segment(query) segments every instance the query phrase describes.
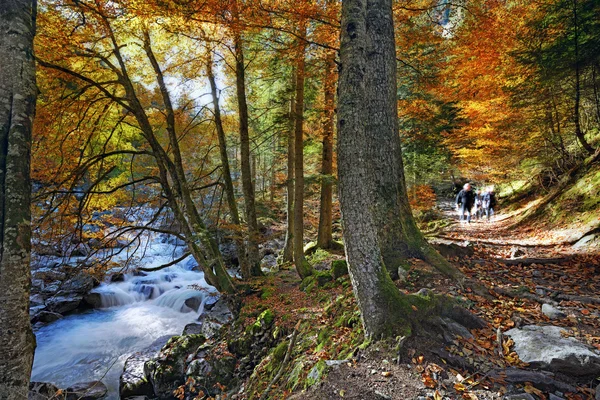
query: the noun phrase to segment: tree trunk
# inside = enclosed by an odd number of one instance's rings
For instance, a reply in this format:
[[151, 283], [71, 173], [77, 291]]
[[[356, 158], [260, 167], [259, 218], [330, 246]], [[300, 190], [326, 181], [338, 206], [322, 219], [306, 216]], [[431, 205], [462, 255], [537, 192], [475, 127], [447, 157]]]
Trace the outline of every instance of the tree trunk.
[[341, 61], [338, 95], [338, 161], [339, 193], [346, 255], [354, 292], [361, 312], [361, 316], [366, 336], [377, 338], [381, 335], [391, 334], [394, 329], [406, 330], [405, 321], [399, 314], [396, 305], [400, 304], [402, 295], [394, 285], [384, 265], [379, 245], [377, 224], [374, 218], [372, 199], [372, 194], [375, 188], [373, 167], [366, 158], [370, 138], [366, 131], [366, 83], [369, 79], [365, 76], [367, 70], [366, 55], [367, 49], [366, 26], [366, 2], [359, 0], [344, 0], [342, 4], [341, 39], [340, 55]]
[[31, 214], [29, 206], [31, 201], [30, 156], [32, 127], [37, 93], [33, 52], [33, 40], [35, 33], [36, 2], [32, 0], [8, 0], [0, 3], [0, 202], [0, 399], [27, 399], [29, 382], [35, 349], [35, 338], [31, 328], [29, 314], [31, 231]]
[[292, 83], [293, 91], [290, 102], [290, 121], [287, 142], [287, 169], [286, 192], [286, 215], [287, 225], [285, 241], [283, 252], [283, 262], [293, 262], [294, 212], [294, 177], [295, 155], [295, 111], [296, 107], [295, 98], [295, 79], [296, 75], [294, 70], [292, 77]]
[[300, 277], [304, 278], [312, 274], [312, 267], [305, 261], [304, 252], [304, 245], [303, 241], [304, 237], [304, 212], [303, 208], [304, 202], [304, 185], [303, 130], [304, 120], [303, 116], [304, 108], [305, 57], [306, 43], [303, 39], [306, 34], [306, 21], [300, 23], [300, 39], [298, 43], [298, 51], [296, 63], [296, 91], [295, 114], [295, 157], [294, 174], [295, 178], [294, 185], [294, 221], [293, 244], [294, 263], [297, 271]]
[[324, 249], [331, 248], [333, 243], [332, 234], [332, 200], [333, 178], [333, 143], [335, 116], [335, 86], [336, 76], [335, 53], [331, 50], [327, 56], [326, 62], [327, 62], [324, 79], [325, 92], [324, 96], [325, 106], [325, 118], [323, 126], [323, 141], [321, 174], [322, 176], [321, 187], [320, 208], [317, 246]]
[[574, 33], [575, 65], [575, 94], [574, 115], [575, 133], [578, 140], [585, 151], [590, 155], [595, 154], [595, 149], [586, 141], [585, 136], [581, 128], [580, 115], [580, 108], [581, 86], [580, 80], [581, 70], [579, 56], [579, 30], [577, 8], [577, 0], [573, 0], [573, 15], [575, 34]]
[[379, 235], [379, 241], [384, 262], [393, 278], [398, 275], [398, 268], [406, 268], [408, 257], [422, 258], [447, 275], [456, 277], [461, 274], [427, 243], [416, 225], [409, 204], [405, 181], [398, 124], [396, 69], [396, 55], [391, 0], [368, 0], [366, 7], [366, 39], [365, 110], [368, 159], [374, 174], [373, 211]]
[[259, 252], [258, 248], [259, 234], [255, 203], [255, 194], [251, 163], [248, 111], [246, 96], [245, 77], [245, 66], [243, 50], [243, 43], [240, 33], [234, 33], [235, 56], [236, 56], [235, 65], [237, 97], [239, 117], [239, 125], [241, 156], [241, 175], [243, 192], [245, 204], [246, 220], [248, 227], [248, 257], [252, 276], [258, 276], [263, 275], [260, 267]]
[[250, 266], [246, 254], [246, 247], [242, 235], [242, 228], [239, 216], [233, 183], [232, 181], [227, 150], [226, 137], [222, 122], [216, 83], [212, 67], [212, 60], [210, 57], [207, 62], [207, 74], [210, 82], [214, 111], [215, 124], [218, 137], [222, 171], [225, 191], [232, 222], [235, 226], [237, 230], [234, 239], [238, 256], [242, 277], [246, 280], [252, 276]]

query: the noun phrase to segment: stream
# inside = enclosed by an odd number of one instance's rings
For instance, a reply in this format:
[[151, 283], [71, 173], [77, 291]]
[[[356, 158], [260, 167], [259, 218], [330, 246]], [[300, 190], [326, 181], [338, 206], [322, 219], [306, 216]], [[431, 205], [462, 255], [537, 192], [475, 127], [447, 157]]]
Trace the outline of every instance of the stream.
[[[186, 324], [194, 322], [203, 311], [204, 298], [214, 293], [204, 280], [203, 273], [191, 270], [196, 265], [190, 258], [163, 270], [141, 274], [125, 274], [121, 282], [106, 282], [91, 291], [100, 294], [102, 308], [69, 315], [36, 331], [37, 344], [31, 381], [52, 383], [61, 388], [65, 388], [75, 383], [100, 380], [108, 387], [108, 399], [119, 399], [119, 380], [125, 361], [130, 355], [147, 347], [162, 336], [181, 334]], [[138, 257], [144, 267], [151, 268], [167, 263], [182, 254], [183, 248], [174, 243], [167, 243], [157, 235], [148, 235], [143, 253]], [[185, 305], [185, 300], [195, 298], [200, 305], [197, 311]], [[190, 289], [188, 285], [197, 285], [201, 290]]]

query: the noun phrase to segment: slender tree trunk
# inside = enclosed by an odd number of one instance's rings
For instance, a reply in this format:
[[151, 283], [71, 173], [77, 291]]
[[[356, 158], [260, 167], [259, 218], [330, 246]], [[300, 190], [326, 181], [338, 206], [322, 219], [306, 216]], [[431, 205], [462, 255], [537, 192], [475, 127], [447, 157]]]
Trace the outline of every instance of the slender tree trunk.
[[312, 267], [305, 261], [304, 252], [304, 211], [303, 207], [304, 203], [304, 181], [303, 132], [304, 120], [303, 116], [304, 110], [305, 57], [306, 41], [302, 39], [306, 36], [306, 21], [300, 23], [300, 33], [301, 37], [298, 44], [298, 53], [296, 63], [296, 92], [295, 115], [295, 157], [294, 174], [295, 178], [294, 185], [294, 222], [293, 245], [294, 262], [297, 271], [300, 277], [304, 278], [312, 274]]
[[574, 33], [575, 63], [575, 94], [574, 115], [575, 133], [578, 140], [585, 151], [590, 155], [595, 153], [595, 149], [586, 141], [585, 136], [581, 128], [580, 115], [580, 105], [581, 89], [580, 78], [581, 70], [579, 56], [579, 30], [577, 8], [577, 0], [573, 0], [573, 14], [575, 34]]
[[377, 224], [373, 214], [372, 194], [375, 188], [373, 165], [367, 159], [370, 138], [365, 129], [367, 111], [364, 106], [367, 101], [366, 84], [367, 61], [366, 2], [359, 0], [343, 0], [342, 5], [341, 38], [340, 58], [341, 62], [338, 96], [338, 161], [339, 193], [346, 255], [354, 291], [361, 313], [365, 334], [369, 337], [378, 338], [405, 327], [405, 323], [399, 314], [397, 305], [401, 303], [402, 296], [393, 283], [385, 268], [380, 248]]
[[332, 204], [333, 182], [333, 143], [335, 116], [335, 88], [336, 76], [335, 53], [331, 50], [327, 56], [326, 62], [327, 62], [324, 79], [325, 92], [324, 96], [325, 106], [325, 118], [323, 126], [323, 141], [321, 174], [322, 176], [321, 187], [320, 208], [317, 246], [321, 248], [331, 248], [333, 243], [332, 232]]
[[219, 103], [219, 98], [217, 94], [217, 88], [212, 66], [212, 60], [210, 57], [207, 62], [207, 74], [210, 82], [214, 111], [215, 124], [218, 138], [221, 162], [221, 166], [223, 174], [224, 187], [232, 222], [236, 228], [234, 241], [236, 246], [242, 277], [246, 279], [252, 276], [250, 266], [246, 254], [246, 247], [242, 235], [242, 228], [239, 216], [233, 183], [230, 170], [225, 133], [222, 122]]
[[246, 220], [248, 227], [248, 258], [251, 268], [251, 272], [253, 276], [259, 276], [263, 274], [260, 268], [259, 251], [258, 247], [259, 235], [255, 203], [255, 192], [253, 182], [250, 147], [248, 109], [246, 97], [245, 74], [245, 67], [242, 37], [237, 31], [234, 35], [235, 54], [236, 58], [235, 63], [236, 83], [239, 119], [239, 125], [241, 156], [241, 178], [245, 204]]
[[35, 33], [36, 2], [31, 0], [5, 0], [0, 3], [0, 197], [0, 399], [27, 399], [29, 382], [34, 354], [35, 340], [29, 320], [31, 214], [29, 206], [31, 201], [30, 158], [32, 127], [37, 93], [33, 52], [33, 41]]
[[269, 195], [269, 200], [272, 204], [274, 201], [275, 194], [276, 178], [276, 168], [278, 160], [278, 140], [279, 140], [277, 135], [273, 135], [272, 142], [272, 157], [270, 169]]
[[292, 77], [292, 84], [293, 90], [290, 102], [290, 120], [287, 141], [287, 168], [286, 191], [286, 219], [287, 225], [285, 241], [283, 252], [283, 262], [293, 262], [294, 222], [294, 184], [295, 148], [295, 111], [296, 107], [295, 98], [295, 78], [296, 74], [294, 70]]

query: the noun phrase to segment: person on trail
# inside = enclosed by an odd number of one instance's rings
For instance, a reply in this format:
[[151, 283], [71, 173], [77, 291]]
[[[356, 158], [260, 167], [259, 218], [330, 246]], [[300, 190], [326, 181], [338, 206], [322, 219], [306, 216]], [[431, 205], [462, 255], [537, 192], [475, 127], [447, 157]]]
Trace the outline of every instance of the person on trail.
[[482, 219], [484, 211], [483, 208], [483, 198], [485, 193], [482, 189], [478, 189], [475, 195], [474, 207], [475, 205], [475, 210], [474, 210], [477, 221], [478, 220]]
[[464, 222], [470, 223], [471, 219], [471, 211], [474, 205], [475, 199], [475, 195], [471, 188], [470, 183], [466, 183], [456, 197], [456, 207], [459, 212], [459, 221]]
[[497, 204], [497, 202], [494, 191], [494, 186], [487, 187], [487, 192], [483, 196], [482, 204], [487, 220], [490, 221], [494, 214], [494, 210]]

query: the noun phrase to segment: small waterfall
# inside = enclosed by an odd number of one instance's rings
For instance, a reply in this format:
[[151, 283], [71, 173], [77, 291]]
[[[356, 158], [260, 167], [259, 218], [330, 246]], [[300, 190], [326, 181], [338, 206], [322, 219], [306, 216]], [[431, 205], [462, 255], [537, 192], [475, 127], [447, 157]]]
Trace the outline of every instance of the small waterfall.
[[[205, 299], [215, 291], [207, 285], [202, 272], [191, 270], [196, 264], [189, 258], [162, 270], [138, 274], [125, 274], [120, 282], [104, 282], [92, 291], [100, 295], [102, 308], [68, 316], [54, 323], [45, 326], [36, 331], [37, 345], [32, 376], [32, 380], [51, 382], [63, 388], [78, 382], [102, 379], [109, 389], [108, 399], [118, 399], [118, 381], [124, 362], [130, 355], [147, 347], [158, 338], [166, 334], [181, 334], [186, 324], [194, 322], [203, 311]], [[161, 243], [157, 235], [149, 235], [138, 264], [150, 269], [167, 263], [182, 255], [183, 249], [175, 243]], [[196, 299], [198, 311], [184, 304], [190, 299]], [[120, 255], [112, 260], [118, 262]]]

